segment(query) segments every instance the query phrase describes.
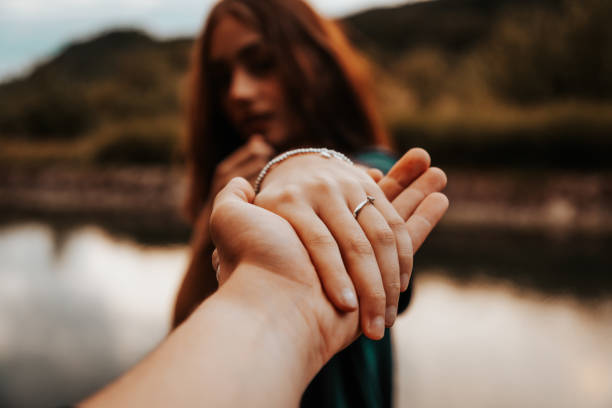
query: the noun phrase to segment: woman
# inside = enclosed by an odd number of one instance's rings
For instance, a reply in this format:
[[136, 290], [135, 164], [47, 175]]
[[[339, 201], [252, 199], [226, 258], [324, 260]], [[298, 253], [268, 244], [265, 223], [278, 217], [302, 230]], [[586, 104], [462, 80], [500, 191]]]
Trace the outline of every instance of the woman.
[[[177, 326], [205, 298], [215, 291], [217, 282], [210, 264], [212, 248], [208, 227], [213, 197], [232, 177], [241, 176], [252, 182], [265, 164], [276, 153], [299, 146], [324, 146], [343, 152], [366, 164], [388, 170], [392, 163], [389, 155], [365, 147], [390, 148], [388, 138], [375, 113], [372, 96], [369, 91], [364, 61], [355, 54], [336, 25], [322, 18], [301, 0], [223, 0], [213, 8], [202, 33], [195, 45], [191, 72], [187, 159], [189, 166], [187, 213], [195, 223], [192, 260], [177, 299], [174, 322]], [[378, 343], [361, 337], [327, 364], [307, 389], [302, 400], [302, 406], [391, 406], [391, 339], [387, 336]], [[331, 294], [330, 298], [342, 309], [350, 310], [353, 305]], [[405, 293], [399, 301], [399, 310], [404, 310], [410, 298]], [[385, 312], [386, 327], [391, 325], [396, 314]], [[381, 338], [383, 333], [373, 329], [368, 337]], [[307, 161], [317, 158], [302, 159], [305, 168], [309, 168]], [[275, 173], [295, 171], [284, 167]], [[398, 294], [393, 302], [397, 311]]]

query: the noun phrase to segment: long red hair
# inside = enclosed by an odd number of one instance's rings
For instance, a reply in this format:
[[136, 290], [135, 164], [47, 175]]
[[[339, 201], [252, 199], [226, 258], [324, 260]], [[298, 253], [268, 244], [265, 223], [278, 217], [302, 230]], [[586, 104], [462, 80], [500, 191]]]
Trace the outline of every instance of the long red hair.
[[210, 63], [209, 57], [212, 33], [221, 18], [230, 15], [260, 32], [270, 48], [277, 62], [274, 75], [278, 75], [294, 117], [299, 118], [299, 134], [293, 134], [287, 147], [310, 146], [325, 146], [350, 154], [369, 146], [390, 148], [389, 138], [377, 114], [370, 84], [367, 62], [353, 50], [338, 24], [323, 18], [302, 0], [221, 0], [212, 10], [204, 27], [193, 48], [188, 95], [186, 160], [188, 168], [188, 190], [185, 205], [186, 213], [193, 221], [207, 198], [216, 166], [244, 142], [223, 113], [219, 96], [215, 94], [209, 73]]

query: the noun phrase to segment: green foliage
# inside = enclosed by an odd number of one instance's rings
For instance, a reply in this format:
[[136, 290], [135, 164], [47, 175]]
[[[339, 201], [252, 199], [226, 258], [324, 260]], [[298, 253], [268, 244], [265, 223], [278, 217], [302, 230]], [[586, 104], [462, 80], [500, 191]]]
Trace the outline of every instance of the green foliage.
[[420, 146], [428, 150], [439, 166], [454, 166], [508, 168], [609, 169], [612, 155], [612, 139], [609, 134], [612, 129], [612, 105], [563, 104], [542, 106], [520, 110], [499, 108], [441, 117], [437, 114], [426, 114], [407, 118], [402, 122], [397, 122], [392, 129], [400, 151], [415, 146]]
[[404, 55], [420, 48], [433, 48], [448, 54], [461, 54], [469, 51], [480, 44], [494, 28], [499, 17], [504, 15], [508, 9], [519, 8], [523, 9], [536, 7], [557, 8], [561, 0], [437, 0], [411, 3], [394, 7], [372, 9], [346, 18], [344, 22], [349, 28], [353, 40], [361, 47], [373, 46], [382, 55], [393, 60], [399, 55]]
[[[382, 113], [402, 148], [418, 144], [428, 148], [441, 163], [468, 165], [472, 162], [511, 165], [578, 163], [578, 167], [609, 166], [612, 108], [612, 3], [608, 0], [441, 0], [363, 12], [343, 20], [355, 42], [372, 57]], [[181, 120], [181, 99], [192, 41], [186, 38], [160, 42], [138, 31], [120, 30], [67, 46], [57, 57], [39, 66], [28, 77], [0, 85], [0, 161], [8, 163], [40, 163], [64, 161], [87, 164], [126, 163], [172, 163], [178, 159]], [[580, 152], [579, 159], [573, 162], [572, 152]]]
[[609, 99], [612, 95], [612, 3], [608, 0], [582, 0], [566, 2], [560, 11], [541, 8], [533, 10], [518, 10], [511, 12], [503, 18], [490, 38], [482, 48], [481, 52], [490, 86], [503, 98], [524, 103], [534, 103], [564, 98]]
[[72, 92], [64, 87], [45, 84], [37, 88], [37, 93], [18, 93], [0, 99], [0, 127], [2, 134], [15, 135], [29, 135], [35, 138], [45, 138], [50, 137], [71, 138], [79, 135], [90, 128], [94, 120], [93, 113], [89, 108], [86, 101], [81, 94]]
[[91, 146], [88, 154], [90, 162], [96, 164], [171, 164], [177, 161], [180, 143], [178, 130], [175, 121], [169, 120], [163, 121], [157, 120], [152, 122], [146, 121], [139, 121], [103, 130], [92, 138]]
[[143, 118], [156, 118], [160, 116], [176, 115], [180, 112], [179, 95], [180, 78], [184, 75], [190, 41], [177, 39], [167, 43], [156, 41], [141, 33], [132, 31], [120, 31], [104, 34], [97, 38], [69, 46], [54, 59], [40, 66], [28, 77], [11, 83], [0, 85], [0, 138], [36, 140], [77, 138], [118, 122]]

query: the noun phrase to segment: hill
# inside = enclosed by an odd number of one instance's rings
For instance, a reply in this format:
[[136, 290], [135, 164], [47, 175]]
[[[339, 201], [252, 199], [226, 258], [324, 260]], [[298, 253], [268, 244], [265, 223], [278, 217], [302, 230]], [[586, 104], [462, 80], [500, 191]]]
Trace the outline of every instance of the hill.
[[476, 46], [493, 31], [497, 21], [509, 9], [560, 9], [561, 0], [438, 0], [418, 3], [411, 3], [395, 7], [371, 9], [345, 18], [344, 23], [352, 29], [354, 41], [361, 47], [370, 46], [390, 57], [423, 47], [433, 47], [451, 53], [463, 53]]
[[[508, 166], [572, 165], [579, 168], [606, 166], [611, 153], [612, 97], [612, 3], [606, 0], [441, 0], [359, 12], [341, 21], [356, 45], [372, 59], [381, 110], [401, 149], [419, 143], [446, 163], [463, 166], [475, 163]], [[17, 164], [57, 162], [84, 163], [169, 163], [180, 160], [181, 103], [183, 83], [192, 39], [158, 40], [138, 30], [120, 29], [67, 45], [57, 56], [35, 68], [29, 76], [0, 85], [0, 163]], [[578, 160], [568, 160], [576, 152], [582, 152]]]

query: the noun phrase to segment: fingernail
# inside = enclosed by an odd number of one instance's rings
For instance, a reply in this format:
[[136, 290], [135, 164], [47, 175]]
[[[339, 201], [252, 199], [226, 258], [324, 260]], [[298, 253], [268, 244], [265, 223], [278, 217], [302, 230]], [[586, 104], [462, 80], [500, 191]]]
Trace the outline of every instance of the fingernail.
[[390, 326], [393, 325], [394, 321], [395, 321], [397, 312], [397, 308], [396, 307], [391, 305], [392, 306], [387, 306], [385, 313], [385, 320], [386, 326]]
[[401, 274], [400, 278], [401, 290], [403, 293], [408, 287], [410, 278], [408, 274]]
[[355, 293], [351, 289], [347, 288], [346, 288], [342, 290], [342, 294], [341, 296], [343, 300], [345, 305], [351, 308], [355, 308], [358, 306], [357, 299]]
[[370, 331], [373, 336], [374, 337], [378, 339], [382, 338], [384, 335], [385, 325], [385, 321], [383, 317], [382, 316], [378, 316], [370, 320]]

